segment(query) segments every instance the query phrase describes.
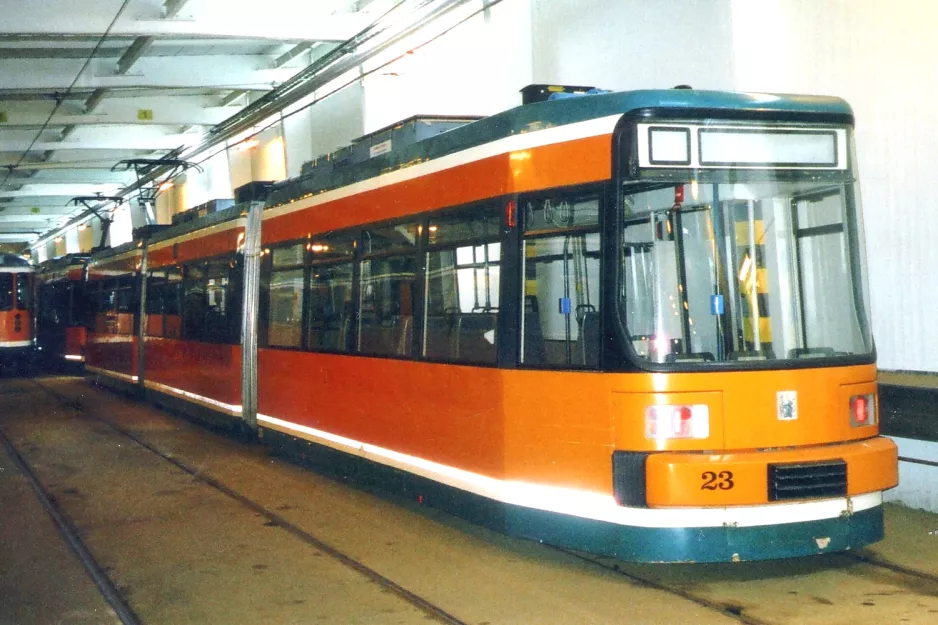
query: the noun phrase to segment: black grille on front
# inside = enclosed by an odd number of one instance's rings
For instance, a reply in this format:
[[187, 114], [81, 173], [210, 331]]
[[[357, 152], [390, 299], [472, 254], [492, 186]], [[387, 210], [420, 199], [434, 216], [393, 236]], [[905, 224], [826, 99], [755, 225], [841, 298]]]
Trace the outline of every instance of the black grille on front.
[[802, 499], [845, 496], [847, 492], [847, 464], [842, 460], [807, 463], [768, 464], [768, 492], [770, 501], [782, 501]]

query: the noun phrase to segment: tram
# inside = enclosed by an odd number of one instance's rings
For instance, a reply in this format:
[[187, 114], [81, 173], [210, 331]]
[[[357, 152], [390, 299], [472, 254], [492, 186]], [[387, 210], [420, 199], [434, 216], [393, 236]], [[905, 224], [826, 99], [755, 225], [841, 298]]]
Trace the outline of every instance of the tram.
[[84, 294], [85, 286], [85, 270], [88, 258], [88, 254], [69, 254], [62, 257], [45, 261], [37, 267], [35, 288], [38, 314], [36, 321], [37, 344], [47, 365], [56, 366], [71, 363], [78, 367], [85, 359], [85, 345], [89, 311], [89, 303]]
[[0, 254], [0, 370], [18, 371], [31, 365], [35, 345], [32, 298], [34, 269], [26, 259], [12, 254]]
[[353, 476], [506, 533], [632, 561], [659, 562], [739, 561], [800, 556], [857, 548], [883, 537], [883, 492], [897, 484], [897, 446], [879, 435], [875, 353], [870, 327], [852, 109], [838, 98], [677, 90], [648, 90], [563, 98], [529, 104], [476, 121], [411, 119], [306, 165], [301, 176], [274, 185], [264, 205], [243, 205], [160, 231], [124, 247], [91, 257], [88, 288], [101, 302], [89, 336], [87, 370], [96, 380], [133, 386], [149, 397], [250, 433], [343, 476]]

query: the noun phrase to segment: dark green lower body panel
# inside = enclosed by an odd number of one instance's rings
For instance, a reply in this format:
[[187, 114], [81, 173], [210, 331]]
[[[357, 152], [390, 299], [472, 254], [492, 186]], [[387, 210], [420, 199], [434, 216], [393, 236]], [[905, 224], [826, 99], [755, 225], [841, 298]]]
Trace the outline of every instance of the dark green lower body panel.
[[884, 534], [882, 505], [845, 517], [785, 524], [749, 527], [651, 528], [619, 525], [509, 505], [509, 511], [508, 533], [574, 549], [610, 556], [626, 561], [647, 562], [727, 562], [790, 558], [855, 549], [882, 539]]
[[337, 479], [347, 480], [363, 487], [428, 505], [499, 532], [559, 546], [636, 562], [724, 562], [788, 558], [855, 549], [882, 539], [884, 530], [882, 506], [835, 518], [786, 524], [749, 527], [653, 528], [621, 525], [503, 503], [438, 483], [432, 480], [275, 431], [261, 428], [263, 441], [288, 457]]

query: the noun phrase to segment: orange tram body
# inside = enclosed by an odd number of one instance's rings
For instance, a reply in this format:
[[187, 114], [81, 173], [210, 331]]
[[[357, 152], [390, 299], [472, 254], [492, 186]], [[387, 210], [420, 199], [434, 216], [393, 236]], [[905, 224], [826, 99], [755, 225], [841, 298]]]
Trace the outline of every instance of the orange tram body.
[[18, 256], [0, 253], [0, 368], [17, 368], [31, 365], [35, 347], [35, 339], [32, 297], [35, 268], [30, 265], [29, 261]]
[[434, 120], [412, 119], [305, 167], [303, 176], [274, 185], [266, 199], [148, 233], [133, 243], [91, 256], [85, 289], [96, 310], [87, 327], [86, 371], [98, 381], [136, 388], [150, 398], [215, 422], [231, 424], [342, 476], [352, 476], [507, 533], [632, 561], [731, 561], [788, 557], [857, 548], [883, 536], [882, 491], [897, 485], [897, 447], [879, 434], [875, 358], [869, 323], [851, 108], [835, 98], [670, 90], [587, 95], [530, 104], [410, 143], [406, 137], [432, 131]]

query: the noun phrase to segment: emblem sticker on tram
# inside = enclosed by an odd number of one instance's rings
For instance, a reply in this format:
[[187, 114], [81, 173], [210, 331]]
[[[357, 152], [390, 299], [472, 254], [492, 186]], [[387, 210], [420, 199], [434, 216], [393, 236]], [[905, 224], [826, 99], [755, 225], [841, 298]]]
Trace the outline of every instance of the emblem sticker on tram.
[[797, 404], [797, 391], [777, 391], [777, 416], [779, 420], [788, 421], [798, 419]]

